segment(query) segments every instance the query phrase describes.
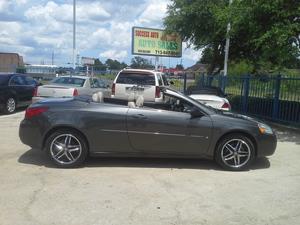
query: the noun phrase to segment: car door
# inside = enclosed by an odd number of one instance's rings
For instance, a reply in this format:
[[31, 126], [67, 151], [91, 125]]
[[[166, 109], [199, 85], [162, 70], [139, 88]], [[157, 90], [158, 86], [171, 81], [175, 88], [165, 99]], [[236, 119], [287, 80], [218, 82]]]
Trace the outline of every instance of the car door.
[[129, 153], [133, 151], [128, 139], [127, 131], [126, 126], [126, 118], [128, 107], [119, 105], [100, 103], [95, 103], [91, 102], [89, 106], [85, 110], [86, 114], [87, 112], [84, 131], [89, 140], [90, 150], [95, 153]]
[[11, 89], [12, 89], [15, 94], [16, 92], [17, 102], [18, 106], [22, 106], [27, 104], [28, 98], [28, 89], [27, 91], [25, 80], [21, 77], [23, 76], [17, 75], [13, 75], [9, 82], [9, 85]]
[[198, 118], [192, 118], [190, 112], [185, 112], [173, 111], [149, 108], [129, 108], [127, 115], [127, 126], [129, 139], [134, 149], [150, 154], [165, 153], [169, 153], [181, 155], [192, 155], [205, 154], [209, 146], [212, 129], [212, 122], [209, 116], [205, 115]]

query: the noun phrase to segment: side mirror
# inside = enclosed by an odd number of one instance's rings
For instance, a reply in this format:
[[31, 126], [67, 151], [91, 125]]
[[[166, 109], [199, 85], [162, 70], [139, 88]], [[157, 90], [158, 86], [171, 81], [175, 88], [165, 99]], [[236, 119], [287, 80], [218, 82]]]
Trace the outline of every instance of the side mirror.
[[192, 118], [201, 117], [204, 115], [197, 107], [193, 107], [190, 112]]

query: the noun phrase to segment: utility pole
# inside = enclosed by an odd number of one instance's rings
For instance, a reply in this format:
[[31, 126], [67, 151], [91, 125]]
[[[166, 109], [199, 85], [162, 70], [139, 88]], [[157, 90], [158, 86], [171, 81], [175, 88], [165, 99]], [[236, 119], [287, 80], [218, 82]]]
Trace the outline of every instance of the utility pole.
[[155, 56], [155, 69], [157, 72], [159, 65], [159, 56]]
[[73, 0], [73, 70], [75, 74], [76, 64], [76, 59], [75, 61], [76, 53], [76, 0]]
[[[228, 57], [229, 53], [230, 39], [229, 34], [231, 27], [230, 21], [227, 25], [227, 34], [226, 38], [225, 51], [224, 66], [224, 76], [227, 76], [228, 70]], [[229, 6], [231, 5], [233, 0], [229, 0]]]
[[52, 65], [54, 65], [54, 51], [52, 51]]

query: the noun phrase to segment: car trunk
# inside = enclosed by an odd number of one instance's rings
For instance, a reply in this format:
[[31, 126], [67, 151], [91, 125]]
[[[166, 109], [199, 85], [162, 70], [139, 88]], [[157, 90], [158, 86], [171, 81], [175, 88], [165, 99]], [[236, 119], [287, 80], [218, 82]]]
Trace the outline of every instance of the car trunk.
[[40, 97], [69, 97], [73, 96], [74, 90], [76, 88], [72, 87], [68, 87], [56, 85], [46, 85], [42, 86], [39, 86], [37, 92], [37, 96]]

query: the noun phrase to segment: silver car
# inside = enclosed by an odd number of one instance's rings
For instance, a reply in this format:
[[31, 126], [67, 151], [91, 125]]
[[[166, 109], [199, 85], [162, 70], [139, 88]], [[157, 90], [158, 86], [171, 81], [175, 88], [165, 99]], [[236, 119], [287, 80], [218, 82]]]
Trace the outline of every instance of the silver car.
[[108, 84], [104, 81], [98, 78], [82, 76], [60, 76], [51, 81], [50, 84], [45, 85], [37, 87], [35, 91], [32, 100], [33, 104], [34, 103], [42, 99], [52, 97], [71, 97], [81, 95], [88, 95], [90, 96], [97, 92], [101, 91], [104, 95], [106, 97], [110, 96], [111, 92]]

